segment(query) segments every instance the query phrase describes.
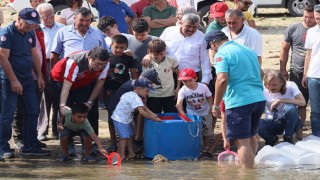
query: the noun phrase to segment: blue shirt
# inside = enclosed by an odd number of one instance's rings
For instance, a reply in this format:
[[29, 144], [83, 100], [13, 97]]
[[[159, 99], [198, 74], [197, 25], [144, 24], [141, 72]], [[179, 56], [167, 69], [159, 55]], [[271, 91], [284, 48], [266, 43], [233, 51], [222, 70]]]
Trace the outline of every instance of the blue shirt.
[[104, 40], [104, 36], [100, 30], [94, 27], [90, 26], [85, 35], [86, 36], [82, 36], [76, 29], [75, 31], [74, 25], [71, 25], [60, 28], [57, 32], [53, 42], [51, 52], [55, 52], [55, 53], [60, 55], [61, 58], [63, 58], [74, 52], [83, 50], [85, 51], [89, 51], [95, 47], [99, 46], [105, 48], [107, 47]]
[[[18, 79], [23, 79], [32, 78], [32, 70], [33, 60], [31, 52], [31, 48], [35, 48], [36, 44], [36, 40], [35, 36], [34, 31], [28, 32], [23, 35], [17, 30], [15, 26], [15, 22], [13, 22], [13, 23], [6, 27], [0, 30], [0, 48], [9, 49], [10, 49], [9, 60], [10, 63], [12, 67], [14, 73]], [[3, 69], [1, 67], [1, 75], [3, 78], [7, 78], [6, 74], [5, 74]]]
[[52, 43], [54, 40], [55, 35], [60, 28], [64, 27], [64, 25], [59, 23], [54, 23], [52, 27], [50, 28], [46, 27], [44, 24], [40, 24], [40, 26], [42, 29], [44, 33], [44, 40], [46, 51], [46, 56], [48, 60], [50, 57], [50, 55], [52, 47]]
[[223, 44], [218, 50], [218, 51], [214, 57], [214, 63], [216, 70], [216, 74], [223, 73], [228, 73], [228, 84], [227, 89], [224, 96], [224, 100], [226, 105], [226, 109], [229, 109], [246, 105], [266, 100], [263, 94], [263, 87], [261, 78], [260, 73], [260, 65], [256, 53], [250, 49], [244, 46], [238, 44], [233, 41], [230, 41]]
[[100, 19], [103, 16], [112, 16], [115, 20], [116, 21], [118, 26], [118, 30], [122, 33], [128, 33], [128, 25], [125, 19], [126, 16], [129, 16], [130, 18], [134, 17], [135, 14], [125, 2], [119, 1], [119, 4], [117, 4], [111, 0], [95, 0], [94, 7], [98, 10], [99, 16]]

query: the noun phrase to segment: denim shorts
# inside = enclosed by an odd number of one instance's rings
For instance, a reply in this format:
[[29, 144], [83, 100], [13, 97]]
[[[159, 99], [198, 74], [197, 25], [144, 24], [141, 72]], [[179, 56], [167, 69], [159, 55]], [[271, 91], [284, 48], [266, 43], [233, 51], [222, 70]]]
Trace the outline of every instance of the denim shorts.
[[117, 134], [119, 135], [120, 139], [131, 138], [133, 135], [133, 131], [134, 133], [133, 128], [134, 130], [133, 125], [133, 120], [132, 122], [128, 124], [124, 124], [113, 120], [113, 123]]
[[258, 102], [226, 110], [226, 130], [227, 138], [230, 140], [243, 139], [250, 138], [254, 136], [258, 133], [259, 125], [259, 121], [263, 112], [264, 112], [265, 106], [265, 101], [260, 101], [262, 102]]

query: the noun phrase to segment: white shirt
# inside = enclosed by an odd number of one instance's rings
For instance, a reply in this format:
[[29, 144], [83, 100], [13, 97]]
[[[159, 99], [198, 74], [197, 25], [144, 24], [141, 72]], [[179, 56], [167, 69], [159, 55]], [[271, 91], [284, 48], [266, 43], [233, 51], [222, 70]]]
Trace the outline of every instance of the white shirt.
[[188, 114], [196, 115], [200, 116], [204, 116], [209, 114], [210, 108], [209, 104], [207, 100], [212, 94], [208, 88], [207, 85], [201, 83], [197, 83], [197, 88], [194, 90], [190, 89], [185, 86], [184, 86], [179, 90], [178, 95], [178, 100], [182, 100], [185, 99], [187, 103], [186, 110]]
[[316, 25], [308, 30], [307, 33], [305, 44], [305, 48], [308, 49], [312, 49], [311, 57], [309, 65], [309, 68], [307, 73], [307, 77], [318, 78], [320, 78], [320, 26], [318, 25]]
[[136, 108], [144, 105], [141, 98], [138, 95], [138, 94], [132, 91], [131, 91], [122, 95], [118, 104], [111, 117], [114, 120], [121, 123], [125, 124], [129, 124], [133, 119], [134, 113]]
[[49, 28], [44, 25], [45, 24], [40, 24], [40, 26], [42, 29], [44, 33], [44, 41], [46, 49], [46, 58], [49, 59], [50, 57], [52, 47], [52, 43], [55, 36], [55, 35], [60, 28], [64, 26], [63, 24], [59, 23], [57, 23], [55, 22], [52, 27], [53, 28]]
[[[265, 86], [264, 88], [264, 92], [263, 92], [266, 99], [266, 115], [267, 117], [271, 115], [272, 116], [271, 106], [272, 102], [273, 102], [278, 99], [294, 99], [298, 94], [302, 94], [301, 93], [299, 89], [295, 83], [291, 81], [287, 81], [286, 83], [286, 87], [287, 89], [285, 93], [285, 94], [282, 95], [281, 93], [271, 93]], [[277, 114], [279, 118], [283, 117], [284, 113], [283, 114], [283, 109], [285, 104], [281, 103], [280, 104], [277, 108]]]
[[66, 25], [70, 25], [74, 23], [74, 19], [75, 11], [73, 11], [69, 8], [68, 8], [61, 10], [61, 12], [60, 17], [65, 19], [66, 21]]
[[262, 56], [262, 50], [263, 44], [261, 35], [257, 30], [246, 25], [245, 24], [241, 32], [236, 37], [232, 39], [231, 34], [231, 32], [228, 26], [223, 28], [221, 31], [223, 32], [228, 36], [229, 40], [233, 40], [237, 43], [245, 46], [250, 48], [251, 49], [256, 52], [257, 56]]
[[159, 38], [166, 42], [167, 48], [167, 53], [168, 55], [176, 58], [179, 65], [179, 70], [187, 68], [193, 68], [196, 73], [202, 70], [202, 82], [208, 84], [212, 78], [211, 69], [211, 65], [209, 59], [208, 51], [206, 48], [207, 44], [204, 38], [204, 34], [198, 30], [190, 37], [185, 37], [181, 34], [180, 30], [181, 26], [173, 26], [166, 28], [163, 32]]

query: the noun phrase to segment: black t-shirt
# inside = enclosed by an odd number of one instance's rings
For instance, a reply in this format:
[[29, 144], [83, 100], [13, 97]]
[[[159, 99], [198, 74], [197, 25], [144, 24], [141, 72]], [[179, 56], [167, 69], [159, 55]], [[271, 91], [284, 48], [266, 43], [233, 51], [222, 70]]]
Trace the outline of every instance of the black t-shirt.
[[108, 74], [106, 80], [106, 85], [107, 89], [117, 89], [125, 82], [129, 80], [130, 80], [130, 73], [129, 73], [131, 68], [135, 68], [136, 64], [134, 58], [130, 56], [128, 56], [124, 54], [122, 56], [118, 57], [114, 56], [111, 52], [110, 55], [109, 53], [110, 57]]

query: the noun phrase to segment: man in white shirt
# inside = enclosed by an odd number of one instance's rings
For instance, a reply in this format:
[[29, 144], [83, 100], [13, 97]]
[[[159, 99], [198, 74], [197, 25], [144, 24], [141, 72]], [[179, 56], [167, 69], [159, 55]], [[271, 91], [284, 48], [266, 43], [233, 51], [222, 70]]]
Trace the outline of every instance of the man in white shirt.
[[[45, 103], [46, 113], [47, 115], [46, 122], [39, 122], [38, 125], [38, 139], [46, 139], [46, 136], [48, 132], [48, 123], [52, 102], [53, 104], [53, 94], [52, 89], [49, 78], [50, 73], [51, 69], [50, 64], [50, 56], [52, 45], [55, 35], [60, 28], [64, 26], [65, 25], [55, 22], [54, 17], [54, 11], [53, 6], [49, 3], [41, 3], [37, 8], [38, 14], [39, 12], [41, 22], [40, 27], [42, 28], [44, 35], [44, 41], [46, 52], [46, 70], [47, 74], [45, 75], [45, 79], [46, 87], [44, 91]], [[53, 107], [52, 122], [52, 131], [54, 138], [58, 138], [57, 123], [57, 115], [58, 109], [56, 109], [54, 105]]]
[[320, 56], [320, 5], [314, 5], [314, 15], [317, 25], [313, 27], [308, 30], [305, 43], [305, 47], [307, 50], [307, 52], [304, 64], [304, 72], [302, 82], [302, 87], [308, 88], [309, 92], [309, 96], [311, 109], [311, 118], [310, 116], [311, 124], [312, 134], [320, 137], [320, 60], [319, 62]]
[[248, 26], [244, 24], [244, 16], [243, 14], [240, 10], [230, 9], [225, 14], [227, 25], [227, 27], [222, 28], [222, 32], [223, 32], [228, 36], [229, 40], [233, 40], [237, 43], [248, 47], [254, 51], [256, 52], [260, 65], [262, 64], [262, 58], [261, 60], [262, 52], [262, 39], [260, 33], [255, 29]]
[[[188, 13], [190, 14], [185, 14], [182, 18], [182, 26], [174, 26], [166, 28], [162, 34], [161, 33], [160, 39], [164, 40], [167, 46], [167, 54], [176, 58], [179, 65], [179, 70], [187, 68], [192, 68], [196, 72], [198, 77], [202, 77], [198, 80], [206, 84], [209, 84], [209, 82], [212, 78], [211, 69], [207, 47], [207, 44], [204, 38], [204, 34], [198, 30], [200, 19], [199, 15]], [[199, 74], [201, 70], [202, 75]]]

